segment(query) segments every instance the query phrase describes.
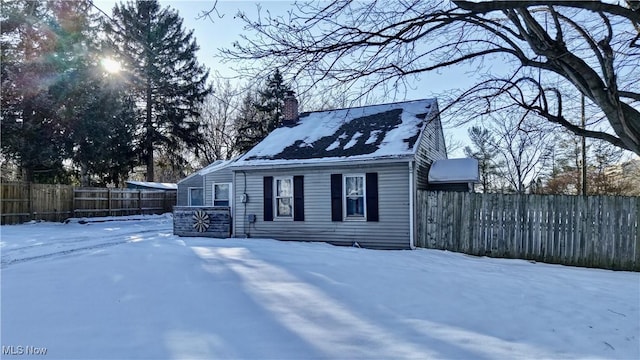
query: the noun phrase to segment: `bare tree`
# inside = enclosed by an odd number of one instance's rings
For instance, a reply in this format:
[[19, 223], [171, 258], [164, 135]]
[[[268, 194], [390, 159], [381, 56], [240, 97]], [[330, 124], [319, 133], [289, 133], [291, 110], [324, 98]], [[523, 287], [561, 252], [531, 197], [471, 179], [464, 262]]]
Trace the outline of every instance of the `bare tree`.
[[[476, 2], [457, 0], [451, 2], [416, 0], [359, 1], [339, 0], [330, 3], [299, 4], [285, 17], [260, 16], [252, 20], [242, 12], [238, 15], [252, 32], [230, 49], [223, 50], [223, 57], [229, 61], [247, 60], [244, 66], [236, 69], [255, 75], [257, 69], [282, 68], [298, 79], [308, 79], [307, 88], [321, 82], [348, 84], [365, 96], [380, 88], [387, 93], [405, 90], [423, 73], [455, 65], [470, 64], [478, 69], [478, 83], [458, 99], [457, 103], [466, 106], [474, 103], [482, 112], [501, 110], [491, 105], [496, 97], [507, 97], [512, 104], [523, 108], [578, 135], [604, 140], [640, 155], [640, 73], [640, 2], [628, 0], [624, 5], [595, 1], [488, 1]], [[596, 107], [613, 132], [579, 126], [573, 117], [562, 111], [569, 100], [560, 89], [567, 84]], [[485, 63], [490, 61], [502, 63], [492, 69]]]
[[553, 133], [551, 127], [541, 127], [525, 114], [519, 117], [513, 116], [495, 117], [491, 129], [493, 133], [497, 135], [496, 141], [493, 145], [500, 155], [502, 167], [501, 175], [507, 182], [511, 190], [521, 194], [526, 192], [528, 184], [535, 180], [545, 169], [548, 161], [551, 157], [553, 146]]
[[[587, 165], [586, 192], [590, 195], [626, 195], [637, 196], [640, 192], [640, 168], [638, 159], [625, 160], [621, 149], [601, 140], [593, 140], [588, 143], [587, 150]], [[565, 134], [557, 137], [558, 147], [552, 171], [539, 178], [541, 182], [539, 192], [550, 194], [569, 194], [576, 195], [582, 193], [582, 183], [580, 179], [580, 174], [582, 165], [581, 158], [581, 142], [574, 137], [570, 137]]]
[[234, 119], [238, 112], [241, 96], [242, 98], [240, 87], [232, 86], [229, 81], [224, 81], [217, 80], [211, 85], [213, 90], [206, 98], [201, 108], [202, 134], [205, 142], [197, 149], [197, 157], [201, 166], [205, 166], [217, 160], [226, 159], [230, 159], [238, 153], [235, 148], [236, 134], [236, 130], [234, 126]]

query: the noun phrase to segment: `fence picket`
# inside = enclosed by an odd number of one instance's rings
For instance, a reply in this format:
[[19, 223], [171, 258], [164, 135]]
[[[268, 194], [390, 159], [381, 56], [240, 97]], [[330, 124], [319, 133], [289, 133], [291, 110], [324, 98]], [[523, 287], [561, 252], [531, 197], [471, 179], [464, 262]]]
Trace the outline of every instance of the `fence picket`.
[[419, 246], [463, 252], [474, 255], [520, 258], [556, 263], [624, 270], [640, 271], [640, 197], [533, 195], [453, 193], [419, 191], [417, 211], [419, 237]]
[[[140, 201], [140, 190], [135, 190], [103, 188], [75, 188], [69, 185], [49, 184], [2, 183], [0, 187], [1, 219], [1, 224], [14, 224], [32, 220], [60, 221], [70, 217], [81, 216], [86, 217], [95, 216], [144, 214], [169, 212], [176, 203], [176, 192], [150, 191], [147, 197]], [[132, 197], [132, 192], [138, 196]]]

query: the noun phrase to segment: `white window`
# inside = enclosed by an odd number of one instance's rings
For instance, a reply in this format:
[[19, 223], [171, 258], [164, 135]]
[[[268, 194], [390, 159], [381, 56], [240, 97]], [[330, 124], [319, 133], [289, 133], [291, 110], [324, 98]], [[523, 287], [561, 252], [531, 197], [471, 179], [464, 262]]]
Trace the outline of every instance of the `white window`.
[[231, 183], [213, 183], [213, 206], [231, 206]]
[[188, 190], [189, 206], [203, 206], [204, 204], [203, 188], [189, 188]]
[[360, 174], [356, 175], [343, 175], [343, 198], [345, 213], [345, 219], [366, 219], [365, 192], [365, 176]]
[[274, 196], [275, 200], [275, 216], [279, 218], [292, 218], [293, 214], [293, 177], [287, 177], [285, 178], [275, 178]]

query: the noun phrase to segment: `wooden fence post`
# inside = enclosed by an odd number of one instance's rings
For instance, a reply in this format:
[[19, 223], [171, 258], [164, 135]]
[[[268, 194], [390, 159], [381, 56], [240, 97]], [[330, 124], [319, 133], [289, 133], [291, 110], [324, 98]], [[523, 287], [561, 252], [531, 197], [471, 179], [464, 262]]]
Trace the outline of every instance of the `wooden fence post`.
[[108, 197], [108, 216], [112, 216], [112, 189], [108, 188], [107, 190], [108, 194], [107, 199]]
[[28, 184], [28, 204], [29, 220], [34, 220], [33, 198], [33, 189], [34, 185], [31, 181]]
[[142, 190], [139, 189], [138, 192], [138, 202], [139, 214], [142, 215], [143, 215], [142, 194]]
[[76, 201], [75, 199], [76, 195], [75, 188], [74, 186], [71, 190], [72, 194], [72, 200], [71, 213], [71, 217], [74, 218], [76, 217], [76, 210], [75, 212], [76, 206]]

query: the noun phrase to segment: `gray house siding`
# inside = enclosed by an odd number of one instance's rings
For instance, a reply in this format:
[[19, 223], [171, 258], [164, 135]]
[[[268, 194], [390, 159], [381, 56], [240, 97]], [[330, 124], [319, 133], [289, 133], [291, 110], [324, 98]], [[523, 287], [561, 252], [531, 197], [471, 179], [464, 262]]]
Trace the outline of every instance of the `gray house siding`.
[[203, 185], [203, 179], [201, 175], [195, 174], [192, 176], [184, 179], [177, 184], [177, 206], [189, 206], [189, 196], [188, 194], [189, 188], [197, 187], [201, 188]]
[[431, 163], [435, 160], [443, 159], [447, 158], [446, 148], [440, 119], [437, 116], [434, 120], [428, 123], [419, 140], [415, 158], [416, 164], [416, 181], [417, 189], [422, 190], [427, 189], [428, 185], [428, 174]]
[[[235, 210], [234, 223], [236, 236], [249, 236], [255, 238], [273, 238], [281, 240], [314, 241], [323, 241], [340, 245], [351, 245], [357, 241], [362, 247], [406, 249], [410, 248], [409, 229], [409, 171], [408, 162], [379, 164], [367, 166], [357, 166], [307, 167], [287, 169], [236, 171], [234, 175]], [[379, 221], [332, 221], [331, 196], [331, 174], [363, 174], [377, 172]], [[304, 176], [304, 221], [298, 221], [275, 219], [271, 221], [264, 221], [264, 195], [263, 180], [265, 176], [300, 176]], [[256, 216], [256, 223], [250, 224], [246, 218], [251, 214]], [[241, 203], [243, 193], [247, 194], [248, 199], [247, 203]]]
[[204, 182], [205, 186], [204, 193], [204, 200], [205, 206], [213, 206], [213, 183], [232, 183], [233, 179], [233, 175], [232, 170], [228, 167], [223, 168], [204, 175]]

